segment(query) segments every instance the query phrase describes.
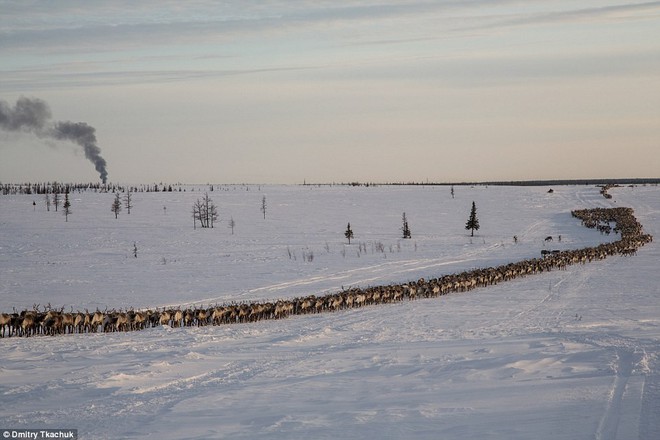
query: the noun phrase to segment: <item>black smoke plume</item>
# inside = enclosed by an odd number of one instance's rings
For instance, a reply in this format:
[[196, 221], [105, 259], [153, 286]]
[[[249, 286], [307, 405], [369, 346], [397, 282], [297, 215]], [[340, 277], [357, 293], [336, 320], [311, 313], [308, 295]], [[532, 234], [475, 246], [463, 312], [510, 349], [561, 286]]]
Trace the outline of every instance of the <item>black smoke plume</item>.
[[35, 134], [39, 137], [70, 141], [82, 147], [86, 158], [93, 163], [103, 183], [107, 182], [107, 163], [101, 155], [101, 151], [97, 144], [94, 127], [82, 122], [75, 123], [71, 122], [51, 121], [51, 110], [45, 101], [38, 99], [21, 97], [13, 108], [6, 102], [0, 99], [0, 129], [7, 131], [18, 131]]
[[96, 144], [97, 142], [95, 134], [95, 129], [89, 125], [83, 122], [76, 123], [70, 122], [57, 122], [54, 126], [51, 133], [54, 138], [62, 140], [69, 140], [83, 147], [85, 157], [93, 163], [103, 182], [106, 183], [107, 179], [106, 161], [101, 155], [101, 150]]

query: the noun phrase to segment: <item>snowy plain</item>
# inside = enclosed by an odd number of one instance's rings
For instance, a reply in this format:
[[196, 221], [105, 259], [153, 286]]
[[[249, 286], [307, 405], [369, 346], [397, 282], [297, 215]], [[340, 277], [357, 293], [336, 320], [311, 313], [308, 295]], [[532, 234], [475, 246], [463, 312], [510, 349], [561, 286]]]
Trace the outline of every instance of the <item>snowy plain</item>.
[[[463, 294], [257, 323], [197, 328], [158, 327], [139, 332], [0, 339], [0, 428], [77, 428], [81, 438], [204, 438], [567, 439], [660, 439], [660, 315], [660, 188], [651, 185], [610, 189], [613, 199], [604, 199], [595, 186], [557, 186], [551, 195], [546, 187], [456, 186], [453, 200], [447, 186], [291, 186], [217, 185], [208, 193], [219, 208], [221, 220], [214, 229], [193, 229], [192, 205], [210, 186], [185, 184], [185, 192], [135, 193], [132, 213], [121, 212], [117, 220], [110, 210], [113, 194], [89, 192], [71, 193], [72, 213], [67, 223], [60, 212], [47, 211], [41, 196], [0, 196], [0, 311], [29, 308], [36, 304], [79, 309], [204, 305], [325, 294], [349, 287], [405, 282], [540, 256], [541, 249], [573, 249], [617, 239], [585, 228], [569, 214], [572, 209], [630, 205], [646, 231], [657, 238], [632, 257], [618, 257], [524, 278]], [[472, 238], [464, 228], [472, 201], [476, 202], [481, 228]], [[408, 217], [413, 239], [400, 239], [402, 212]], [[342, 235], [349, 221], [356, 237], [349, 246]], [[267, 203], [266, 219], [260, 210], [264, 195]], [[235, 221], [234, 233], [227, 227], [230, 217]], [[546, 245], [543, 239], [551, 234], [556, 240]]]

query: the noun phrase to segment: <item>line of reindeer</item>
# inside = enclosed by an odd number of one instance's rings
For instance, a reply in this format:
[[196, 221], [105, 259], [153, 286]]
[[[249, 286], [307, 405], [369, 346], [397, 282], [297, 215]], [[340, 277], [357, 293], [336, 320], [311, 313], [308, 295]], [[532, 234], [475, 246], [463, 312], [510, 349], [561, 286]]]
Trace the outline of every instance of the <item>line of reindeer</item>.
[[577, 250], [553, 251], [542, 251], [542, 256], [504, 265], [461, 272], [427, 280], [423, 279], [406, 283], [350, 289], [322, 296], [310, 296], [272, 301], [217, 305], [206, 308], [168, 308], [152, 310], [120, 310], [65, 313], [63, 309], [57, 310], [47, 305], [42, 312], [36, 304], [32, 310], [0, 314], [1, 336], [58, 335], [62, 334], [131, 331], [164, 325], [174, 327], [215, 325], [254, 322], [266, 319], [281, 319], [293, 315], [327, 312], [370, 305], [441, 296], [454, 292], [462, 292], [556, 269], [564, 269], [569, 265], [600, 260], [612, 255], [634, 256], [638, 248], [652, 241], [652, 236], [644, 233], [631, 208], [598, 208], [572, 211], [572, 215], [581, 220], [583, 225], [589, 228], [598, 228], [615, 223], [614, 232], [620, 233], [620, 240]]

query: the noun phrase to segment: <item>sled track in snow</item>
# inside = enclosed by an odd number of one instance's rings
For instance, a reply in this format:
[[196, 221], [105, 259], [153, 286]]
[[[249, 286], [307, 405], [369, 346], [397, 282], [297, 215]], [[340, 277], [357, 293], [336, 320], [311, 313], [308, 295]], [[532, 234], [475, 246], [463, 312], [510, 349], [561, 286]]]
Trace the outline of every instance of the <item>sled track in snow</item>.
[[[351, 289], [323, 296], [309, 296], [271, 302], [252, 302], [217, 305], [209, 308], [148, 310], [123, 312], [113, 311], [90, 313], [64, 313], [55, 309], [41, 312], [37, 310], [0, 314], [0, 337], [19, 336], [52, 335], [140, 330], [161, 325], [168, 325], [173, 327], [215, 325], [254, 322], [265, 319], [280, 319], [295, 315], [335, 311], [352, 308], [424, 298], [430, 298], [457, 292], [462, 292], [556, 269], [565, 269], [568, 265], [583, 264], [615, 255], [634, 256], [639, 248], [652, 241], [652, 236], [645, 233], [630, 207], [585, 209], [572, 211], [573, 217], [580, 219], [585, 227], [598, 229], [609, 234], [611, 230], [620, 234], [620, 240], [577, 250], [546, 252], [542, 258], [529, 259], [514, 263], [462, 272], [427, 280], [422, 279], [406, 283]], [[603, 424], [600, 432], [605, 433], [609, 428]]]

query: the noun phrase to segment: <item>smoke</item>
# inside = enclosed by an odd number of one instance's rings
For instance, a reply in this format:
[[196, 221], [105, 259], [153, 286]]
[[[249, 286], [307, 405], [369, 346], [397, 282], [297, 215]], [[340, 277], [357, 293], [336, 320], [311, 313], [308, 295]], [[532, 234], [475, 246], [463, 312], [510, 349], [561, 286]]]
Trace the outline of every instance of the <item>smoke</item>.
[[51, 132], [53, 137], [60, 140], [69, 140], [83, 147], [85, 157], [93, 163], [97, 172], [99, 172], [101, 180], [106, 184], [107, 178], [106, 161], [101, 155], [101, 150], [96, 144], [97, 142], [95, 134], [95, 129], [89, 125], [83, 122], [76, 123], [70, 122], [57, 122], [54, 126]]
[[37, 99], [31, 99], [22, 97], [17, 100], [17, 102], [13, 110], [5, 101], [0, 101], [0, 126], [3, 130], [10, 131], [34, 131], [42, 129], [51, 117], [51, 113], [49, 107], [44, 101]]
[[107, 163], [101, 155], [101, 151], [97, 144], [94, 128], [86, 123], [82, 122], [75, 123], [71, 122], [51, 121], [51, 112], [47, 103], [41, 99], [20, 97], [13, 108], [6, 102], [0, 99], [0, 129], [6, 131], [31, 133], [42, 138], [47, 138], [70, 141], [82, 147], [86, 158], [93, 163], [103, 183], [107, 182]]

